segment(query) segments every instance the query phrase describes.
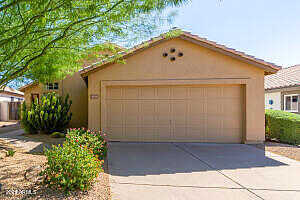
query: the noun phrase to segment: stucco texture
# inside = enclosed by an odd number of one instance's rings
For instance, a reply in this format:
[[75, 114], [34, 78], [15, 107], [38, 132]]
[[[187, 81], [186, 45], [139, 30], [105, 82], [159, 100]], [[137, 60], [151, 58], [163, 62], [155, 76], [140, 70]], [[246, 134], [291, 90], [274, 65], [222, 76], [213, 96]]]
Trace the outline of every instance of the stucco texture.
[[[163, 42], [155, 46], [146, 49], [126, 59], [126, 64], [112, 64], [88, 75], [88, 128], [106, 131], [107, 125], [107, 87], [135, 87], [146, 86], [150, 87], [165, 86], [196, 86], [201, 87], [204, 85], [214, 85], [218, 86], [231, 85], [239, 85], [243, 92], [241, 96], [242, 101], [240, 105], [243, 109], [241, 118], [242, 128], [241, 142], [249, 143], [264, 141], [264, 70], [220, 53], [178, 38], [174, 38]], [[176, 61], [170, 61], [170, 55], [175, 55]], [[178, 52], [182, 52], [184, 56], [180, 57], [176, 56]], [[176, 49], [174, 54], [170, 53], [171, 47]], [[163, 58], [163, 52], [167, 52], [169, 56]]]

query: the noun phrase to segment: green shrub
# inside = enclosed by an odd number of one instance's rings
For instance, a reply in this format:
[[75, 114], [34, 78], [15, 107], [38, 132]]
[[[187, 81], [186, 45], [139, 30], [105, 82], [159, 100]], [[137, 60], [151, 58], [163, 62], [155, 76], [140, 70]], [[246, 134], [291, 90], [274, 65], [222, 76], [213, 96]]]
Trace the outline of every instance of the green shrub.
[[92, 151], [86, 146], [70, 145], [66, 143], [62, 146], [55, 146], [50, 150], [46, 150], [45, 154], [48, 160], [46, 169], [40, 174], [44, 176], [44, 182], [51, 187], [55, 189], [63, 190], [67, 192], [77, 189], [83, 190], [87, 190], [91, 185], [93, 181], [98, 175], [101, 170], [101, 167], [104, 161], [99, 161], [94, 155]]
[[6, 154], [7, 157], [13, 157], [15, 153], [15, 151], [10, 149], [9, 149]]
[[107, 154], [107, 143], [105, 139], [105, 134], [103, 134], [99, 131], [95, 131], [85, 130], [84, 128], [78, 129], [74, 128], [76, 129], [69, 129], [66, 136], [66, 142], [76, 146], [86, 146], [93, 151], [93, 152], [100, 160], [104, 160]]
[[282, 142], [293, 144], [300, 144], [300, 115], [287, 112], [283, 111], [273, 110], [266, 110], [265, 115], [265, 123], [266, 137], [269, 138], [275, 138]]
[[50, 136], [50, 137], [55, 138], [64, 138], [65, 136], [65, 134], [60, 132], [53, 132]]
[[40, 102], [36, 101], [31, 103], [31, 106], [27, 107], [24, 101], [22, 106], [21, 117], [21, 123], [24, 129], [28, 133], [34, 133], [43, 132], [49, 134], [53, 132], [59, 131], [63, 131], [68, 125], [71, 119], [72, 115], [69, 111], [72, 103], [69, 99], [69, 94], [64, 98], [55, 94], [57, 93], [52, 92], [42, 96]]

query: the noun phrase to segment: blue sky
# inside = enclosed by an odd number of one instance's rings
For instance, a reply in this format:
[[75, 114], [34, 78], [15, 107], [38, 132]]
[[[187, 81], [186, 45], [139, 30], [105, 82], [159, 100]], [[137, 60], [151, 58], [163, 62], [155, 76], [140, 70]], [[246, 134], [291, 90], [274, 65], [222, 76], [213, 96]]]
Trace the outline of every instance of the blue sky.
[[300, 0], [290, 0], [286, 1], [280, 0], [190, 0], [190, 3], [180, 8], [176, 8], [177, 14], [173, 25], [198, 35], [235, 49], [246, 52], [246, 53], [273, 63], [286, 67], [300, 63]]

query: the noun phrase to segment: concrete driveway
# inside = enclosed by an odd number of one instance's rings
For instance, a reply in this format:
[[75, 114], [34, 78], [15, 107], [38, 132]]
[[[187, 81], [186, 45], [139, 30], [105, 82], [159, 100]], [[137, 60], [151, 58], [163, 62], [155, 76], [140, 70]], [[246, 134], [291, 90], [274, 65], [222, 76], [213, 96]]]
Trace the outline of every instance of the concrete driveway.
[[125, 200], [151, 200], [156, 199], [169, 200], [181, 200], [185, 199], [192, 200], [206, 199], [213, 200], [246, 200], [250, 199], [281, 200], [300, 200], [300, 162], [293, 160], [258, 149], [252, 146], [240, 144], [214, 144], [168, 143], [110, 143], [110, 148], [108, 158], [112, 199]]

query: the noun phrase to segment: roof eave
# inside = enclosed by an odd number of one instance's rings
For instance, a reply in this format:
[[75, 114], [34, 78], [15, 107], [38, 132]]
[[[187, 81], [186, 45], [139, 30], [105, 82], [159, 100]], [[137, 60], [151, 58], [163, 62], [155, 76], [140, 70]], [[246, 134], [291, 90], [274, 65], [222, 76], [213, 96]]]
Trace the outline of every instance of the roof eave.
[[37, 82], [33, 82], [31, 83], [30, 83], [26, 85], [19, 88], [18, 90], [24, 93], [27, 88], [30, 87], [34, 86], [38, 84]]

